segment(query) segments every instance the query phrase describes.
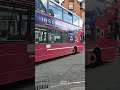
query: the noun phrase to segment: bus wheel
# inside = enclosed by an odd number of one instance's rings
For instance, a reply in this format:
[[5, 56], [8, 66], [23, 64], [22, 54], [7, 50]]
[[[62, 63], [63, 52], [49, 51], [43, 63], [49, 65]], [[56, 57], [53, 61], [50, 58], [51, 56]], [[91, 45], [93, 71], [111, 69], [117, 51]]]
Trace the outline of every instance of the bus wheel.
[[101, 63], [101, 59], [99, 54], [96, 52], [92, 52], [90, 59], [90, 67], [95, 67], [99, 64]]
[[74, 47], [73, 50], [73, 54], [76, 54], [77, 52], [77, 47]]

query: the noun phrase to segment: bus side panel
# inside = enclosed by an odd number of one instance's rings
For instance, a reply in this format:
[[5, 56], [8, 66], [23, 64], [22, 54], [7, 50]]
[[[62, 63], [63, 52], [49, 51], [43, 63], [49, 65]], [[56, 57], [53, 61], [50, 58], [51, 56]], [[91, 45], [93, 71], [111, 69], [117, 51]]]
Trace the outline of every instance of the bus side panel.
[[47, 54], [46, 44], [35, 44], [35, 62], [40, 61], [45, 59]]
[[25, 43], [18, 43], [14, 44], [0, 44], [0, 65], [1, 63], [0, 68], [0, 85], [2, 84], [6, 84], [10, 82], [14, 82], [20, 80], [27, 79], [25, 78], [30, 78], [34, 77], [34, 61], [31, 61], [35, 58], [34, 57], [30, 58], [28, 53], [27, 52], [27, 44]]
[[0, 65], [1, 63], [0, 67], [1, 71], [0, 69], [1, 74], [3, 72], [7, 72], [12, 70], [16, 70], [27, 67], [28, 61], [28, 57], [27, 50], [26, 46], [28, 45], [25, 44], [1, 44], [0, 47], [0, 58], [1, 62]]
[[110, 48], [112, 49], [102, 49], [101, 52], [101, 58], [103, 61], [110, 60], [114, 58], [116, 53], [116, 49], [114, 48]]
[[35, 57], [36, 55], [35, 59], [35, 63], [36, 62], [48, 59], [57, 57], [65, 55], [70, 54], [73, 52], [73, 44], [70, 44], [70, 45], [66, 43], [64, 44], [50, 44], [50, 48], [46, 48], [46, 45], [44, 44], [45, 45], [41, 44], [43, 45], [39, 44], [36, 44], [35, 49], [36, 47], [35, 52]]
[[50, 49], [46, 49], [49, 51], [47, 51], [47, 55], [52, 54], [56, 54], [57, 53], [61, 54], [65, 52], [67, 52], [71, 53], [73, 48], [73, 46], [71, 46], [66, 43], [67, 44], [52, 44]]
[[7, 72], [3, 73], [0, 73], [0, 85], [6, 84], [20, 80], [24, 80], [25, 79], [34, 77], [35, 69], [35, 67], [28, 67], [30, 68], [23, 69], [12, 71]]

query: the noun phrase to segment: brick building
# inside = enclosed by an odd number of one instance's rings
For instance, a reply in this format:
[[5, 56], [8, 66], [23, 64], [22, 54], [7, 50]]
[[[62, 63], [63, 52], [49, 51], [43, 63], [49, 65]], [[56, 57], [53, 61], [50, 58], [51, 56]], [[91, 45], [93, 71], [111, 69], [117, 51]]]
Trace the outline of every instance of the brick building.
[[79, 3], [78, 0], [64, 0], [61, 4], [62, 6], [70, 10], [78, 15], [78, 16], [83, 17], [83, 9], [80, 5], [80, 1]]

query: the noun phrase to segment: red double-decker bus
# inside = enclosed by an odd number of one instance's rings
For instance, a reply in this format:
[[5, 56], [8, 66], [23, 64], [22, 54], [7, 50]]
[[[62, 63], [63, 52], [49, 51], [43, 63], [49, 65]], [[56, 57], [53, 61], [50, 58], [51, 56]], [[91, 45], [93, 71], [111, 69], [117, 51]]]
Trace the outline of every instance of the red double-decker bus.
[[34, 65], [34, 23], [35, 25], [34, 16], [34, 1], [30, 0], [0, 0], [0, 85], [1, 85], [17, 81], [25, 79], [34, 77], [35, 68]]
[[84, 32], [83, 27], [83, 23], [82, 19], [75, 14], [74, 14], [53, 1], [54, 0], [36, 0], [35, 7], [36, 8], [35, 15], [35, 60], [36, 62], [52, 58], [78, 52], [82, 52], [83, 50], [84, 45], [83, 42]]
[[[100, 7], [97, 7], [98, 11], [93, 10], [93, 12], [89, 10], [90, 11], [86, 11], [86, 26], [85, 30], [86, 32], [85, 31], [86, 42], [85, 49], [86, 65], [90, 65], [94, 67], [95, 66], [101, 63], [101, 62], [110, 60], [114, 58], [116, 54], [116, 46], [117, 42], [116, 38], [117, 34], [116, 32], [118, 28], [116, 28], [117, 23], [117, 19], [116, 8], [114, 6], [110, 6], [106, 7], [104, 2], [101, 3], [104, 3], [104, 7], [103, 10], [98, 9]], [[96, 1], [97, 3], [97, 0]]]

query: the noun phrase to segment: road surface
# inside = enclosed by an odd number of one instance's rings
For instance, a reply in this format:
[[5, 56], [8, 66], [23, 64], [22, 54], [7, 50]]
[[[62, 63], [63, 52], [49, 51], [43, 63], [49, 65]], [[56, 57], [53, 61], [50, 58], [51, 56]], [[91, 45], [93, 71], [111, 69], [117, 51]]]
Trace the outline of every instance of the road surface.
[[84, 55], [85, 56], [84, 52], [80, 53], [79, 53], [75, 55], [69, 55], [53, 59], [52, 59], [42, 62], [36, 64], [36, 75], [35, 73], [36, 90], [85, 90], [85, 66], [84, 68], [85, 64], [85, 59]]
[[102, 65], [99, 66], [94, 68], [86, 68], [85, 72], [86, 70], [85, 76], [86, 74], [86, 81], [85, 86], [86, 84], [86, 89], [84, 90], [120, 90], [120, 69], [119, 71], [120, 67], [120, 56], [116, 56], [113, 60], [114, 61], [107, 62]]

